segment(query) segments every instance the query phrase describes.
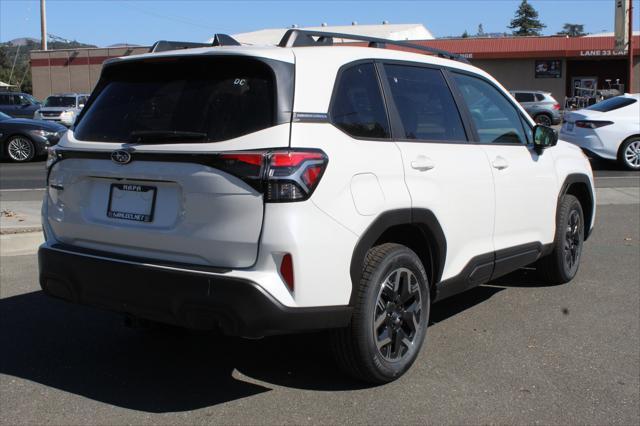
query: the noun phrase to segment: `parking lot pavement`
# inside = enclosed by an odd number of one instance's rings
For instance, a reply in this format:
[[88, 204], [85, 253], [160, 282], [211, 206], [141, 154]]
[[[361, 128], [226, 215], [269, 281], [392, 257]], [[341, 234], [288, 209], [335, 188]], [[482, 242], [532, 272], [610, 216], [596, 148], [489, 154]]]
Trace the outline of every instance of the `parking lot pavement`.
[[37, 286], [36, 258], [32, 255], [0, 258], [0, 309], [2, 332], [0, 336], [0, 424], [227, 424], [450, 423], [637, 424], [640, 417], [640, 205], [600, 206], [595, 233], [586, 244], [579, 274], [571, 284], [551, 287], [536, 281], [533, 271], [522, 271], [435, 305], [427, 338], [427, 344], [411, 371], [397, 382], [381, 387], [367, 387], [340, 374], [329, 356], [323, 334], [292, 336], [249, 341], [169, 329], [140, 331], [124, 328], [119, 315], [65, 303], [44, 296]]

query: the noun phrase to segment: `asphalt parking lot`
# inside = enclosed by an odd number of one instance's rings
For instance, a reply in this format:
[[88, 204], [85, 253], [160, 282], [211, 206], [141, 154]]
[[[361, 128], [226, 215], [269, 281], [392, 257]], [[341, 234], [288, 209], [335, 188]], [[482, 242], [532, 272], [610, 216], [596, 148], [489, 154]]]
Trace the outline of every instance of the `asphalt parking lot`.
[[191, 424], [214, 423], [250, 424], [427, 423], [471, 424], [490, 423], [541, 423], [636, 424], [640, 416], [640, 210], [637, 204], [599, 206], [596, 230], [587, 243], [578, 277], [568, 285], [550, 286], [537, 282], [533, 271], [524, 270], [435, 305], [425, 347], [410, 373], [393, 384], [370, 388], [341, 375], [328, 354], [323, 334], [291, 336], [251, 341], [167, 329], [141, 331], [124, 327], [120, 315], [69, 304], [44, 296], [37, 285], [36, 256], [0, 257], [0, 424]]

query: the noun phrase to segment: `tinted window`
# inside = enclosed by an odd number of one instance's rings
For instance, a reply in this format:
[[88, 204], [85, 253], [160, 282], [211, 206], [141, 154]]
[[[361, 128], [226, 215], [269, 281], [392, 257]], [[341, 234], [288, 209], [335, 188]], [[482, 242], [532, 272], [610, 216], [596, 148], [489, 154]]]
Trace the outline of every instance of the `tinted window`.
[[76, 108], [76, 98], [71, 96], [50, 96], [45, 99], [44, 106], [47, 107], [59, 107]]
[[136, 135], [147, 134], [146, 141], [153, 142], [175, 133], [174, 142], [211, 142], [231, 139], [273, 126], [275, 122], [276, 101], [274, 72], [269, 66], [255, 59], [238, 57], [199, 58], [195, 57], [124, 63], [106, 68], [95, 98], [76, 127], [76, 136], [82, 140], [105, 141], [128, 141], [132, 139], [141, 142]]
[[10, 95], [4, 94], [0, 94], [0, 104], [5, 105], [12, 105], [13, 103], [13, 97]]
[[497, 88], [484, 80], [466, 75], [454, 73], [454, 77], [469, 109], [481, 142], [488, 143], [526, 143], [526, 139], [518, 111]]
[[602, 112], [606, 112], [614, 110], [628, 106], [637, 102], [637, 100], [632, 98], [622, 97], [614, 97], [595, 104], [585, 109], [598, 111]]
[[440, 141], [458, 141], [467, 140], [463, 125], [452, 95], [440, 70], [427, 68], [397, 65], [385, 65], [388, 83], [401, 120], [405, 131], [404, 139], [414, 139]]
[[331, 112], [332, 121], [336, 126], [352, 136], [366, 138], [390, 138], [389, 126], [374, 66], [373, 64], [360, 64], [341, 72], [336, 88], [336, 95]]
[[78, 106], [86, 104], [88, 100], [88, 96], [82, 96], [78, 98]]
[[545, 96], [541, 94], [535, 94], [536, 101], [543, 101], [545, 100]]
[[518, 102], [534, 102], [534, 94], [531, 93], [517, 92], [516, 91], [515, 98]]

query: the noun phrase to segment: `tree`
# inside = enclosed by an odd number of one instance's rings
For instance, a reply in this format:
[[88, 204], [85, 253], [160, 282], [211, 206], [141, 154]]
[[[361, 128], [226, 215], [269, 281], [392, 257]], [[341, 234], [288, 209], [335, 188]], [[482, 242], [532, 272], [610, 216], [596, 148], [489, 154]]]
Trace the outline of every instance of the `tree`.
[[461, 37], [464, 38], [468, 38], [469, 36], [468, 32], [466, 31], [468, 30], [465, 30]]
[[512, 29], [515, 36], [539, 36], [542, 29], [546, 27], [538, 18], [538, 13], [526, 0], [522, 0], [521, 4], [516, 12], [513, 20], [508, 28]]
[[563, 30], [557, 33], [557, 35], [565, 35], [571, 37], [577, 37], [587, 35], [584, 31], [584, 25], [580, 24], [577, 24], [565, 23], [563, 27]]
[[484, 31], [483, 25], [481, 22], [478, 27], [477, 34], [477, 36], [482, 37], [486, 35], [486, 33]]

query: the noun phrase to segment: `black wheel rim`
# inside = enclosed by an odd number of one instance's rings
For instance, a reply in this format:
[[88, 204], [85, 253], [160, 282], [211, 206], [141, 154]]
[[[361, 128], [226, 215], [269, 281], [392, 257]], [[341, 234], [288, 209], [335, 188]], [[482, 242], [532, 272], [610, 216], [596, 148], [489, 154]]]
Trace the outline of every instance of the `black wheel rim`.
[[574, 209], [570, 212], [565, 234], [564, 254], [565, 264], [569, 270], [574, 270], [578, 263], [580, 258], [582, 241], [582, 227], [580, 215], [578, 211]]
[[551, 122], [550, 118], [545, 115], [541, 115], [537, 117], [536, 118], [536, 122], [541, 125], [548, 126], [552, 125], [551, 124]]
[[422, 292], [417, 278], [413, 272], [406, 268], [398, 268], [391, 272], [381, 283], [376, 302], [373, 323], [373, 330], [375, 342], [379, 353], [385, 360], [393, 362], [400, 360], [406, 356], [414, 346], [418, 333], [423, 325], [422, 304]]

